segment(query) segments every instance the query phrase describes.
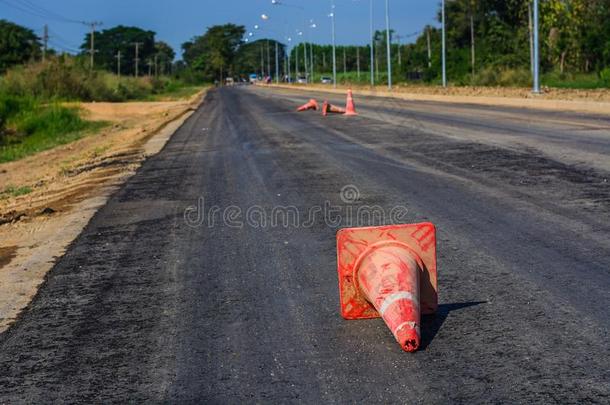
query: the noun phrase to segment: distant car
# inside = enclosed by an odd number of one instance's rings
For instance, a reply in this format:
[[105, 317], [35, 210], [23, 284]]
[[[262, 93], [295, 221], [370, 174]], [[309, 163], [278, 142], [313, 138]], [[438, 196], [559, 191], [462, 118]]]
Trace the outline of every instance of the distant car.
[[332, 79], [331, 77], [323, 76], [321, 79], [321, 83], [324, 84], [332, 84]]
[[225, 79], [225, 85], [228, 86], [233, 86], [235, 83], [233, 78], [230, 77]]
[[306, 77], [304, 76], [299, 76], [297, 79], [297, 83], [302, 84], [307, 84], [307, 82], [308, 82]]
[[256, 74], [251, 74], [250, 73], [249, 78], [250, 83], [255, 84], [257, 81], [258, 83], [258, 75]]

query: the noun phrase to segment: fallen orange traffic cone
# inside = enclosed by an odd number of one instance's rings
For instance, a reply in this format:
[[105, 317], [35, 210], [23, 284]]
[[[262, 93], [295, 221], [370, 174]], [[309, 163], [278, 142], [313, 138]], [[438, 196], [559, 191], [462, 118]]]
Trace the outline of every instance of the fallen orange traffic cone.
[[323, 116], [325, 116], [329, 113], [339, 113], [343, 114], [347, 111], [346, 110], [340, 107], [335, 106], [329, 103], [327, 102], [329, 101], [324, 101], [322, 111]]
[[308, 102], [297, 109], [297, 112], [300, 112], [313, 109], [313, 110], [317, 110], [318, 108], [318, 104], [316, 100], [314, 99], [310, 99]]
[[344, 115], [352, 116], [354, 115], [358, 115], [355, 109], [355, 105], [354, 104], [352, 90], [350, 89], [349, 88], [347, 94], [346, 111]]
[[421, 224], [342, 229], [337, 234], [338, 267], [341, 314], [347, 320], [375, 318], [381, 316], [402, 348], [408, 352], [416, 351], [420, 343], [420, 314], [432, 314], [436, 312], [438, 299], [437, 286], [435, 226], [429, 222]]

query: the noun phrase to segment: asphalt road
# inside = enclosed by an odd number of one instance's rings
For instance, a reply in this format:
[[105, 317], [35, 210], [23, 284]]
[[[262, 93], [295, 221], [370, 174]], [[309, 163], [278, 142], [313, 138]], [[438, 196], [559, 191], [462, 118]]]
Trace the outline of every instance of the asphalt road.
[[[610, 353], [608, 339], [610, 288], [610, 119], [579, 114], [355, 97], [360, 117], [322, 116], [317, 112], [293, 113], [295, 107], [310, 97], [302, 93], [241, 87], [211, 91], [202, 107], [180, 128], [162, 152], [147, 161], [98, 213], [49, 274], [37, 297], [15, 325], [0, 337], [0, 403], [39, 402], [174, 402], [247, 403], [251, 402], [458, 403], [610, 403]], [[394, 222], [387, 213], [400, 206], [400, 222], [434, 221], [438, 229], [440, 313], [422, 320], [423, 348], [415, 354], [403, 353], [381, 320], [343, 321], [338, 312], [335, 236], [338, 227]], [[353, 213], [362, 206], [380, 206], [380, 216], [360, 218]], [[318, 99], [343, 102], [341, 97], [317, 94]], [[279, 212], [293, 215], [272, 219]]]

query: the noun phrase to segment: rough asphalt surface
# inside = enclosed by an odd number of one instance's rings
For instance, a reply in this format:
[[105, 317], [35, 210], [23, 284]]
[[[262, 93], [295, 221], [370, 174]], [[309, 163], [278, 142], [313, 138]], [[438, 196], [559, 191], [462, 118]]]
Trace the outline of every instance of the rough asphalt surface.
[[[291, 112], [310, 95], [242, 87], [211, 91], [202, 107], [181, 127], [161, 153], [148, 160], [96, 216], [52, 270], [36, 298], [12, 328], [0, 336], [0, 403], [43, 402], [196, 402], [219, 403], [265, 402], [444, 403], [610, 403], [610, 351], [608, 341], [610, 286], [610, 174], [597, 165], [573, 162], [580, 152], [610, 156], [610, 122], [608, 118], [526, 110], [356, 98], [361, 116], [349, 117]], [[334, 232], [340, 227], [365, 224], [348, 214], [365, 205], [378, 206], [386, 213], [396, 206], [407, 207], [399, 222], [433, 221], [438, 229], [440, 308], [438, 315], [423, 320], [423, 349], [414, 354], [403, 353], [381, 320], [345, 321], [339, 316]], [[272, 223], [273, 207], [297, 208], [299, 226]], [[357, 187], [359, 198], [339, 194], [346, 184]], [[336, 208], [326, 219], [314, 207]], [[343, 97], [327, 96], [342, 104]], [[535, 139], [540, 148], [526, 144]]]

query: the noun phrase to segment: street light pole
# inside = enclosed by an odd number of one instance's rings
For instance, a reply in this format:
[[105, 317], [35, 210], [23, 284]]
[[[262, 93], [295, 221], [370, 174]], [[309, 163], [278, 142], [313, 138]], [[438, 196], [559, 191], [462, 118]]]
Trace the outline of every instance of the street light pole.
[[373, 88], [375, 84], [374, 71], [374, 46], [373, 15], [374, 9], [373, 4], [373, 0], [370, 0], [370, 39], [371, 43], [370, 50], [370, 77], [371, 85]]
[[539, 60], [539, 0], [534, 0], [533, 12], [534, 26], [534, 64], [533, 68], [534, 72], [533, 83], [533, 93], [538, 94], [540, 93], [540, 86], [539, 67], [540, 69]]
[[261, 80], [263, 80], [265, 75], [263, 74], [265, 73], [264, 68], [264, 52], [263, 45], [262, 41], [260, 41], [261, 57]]
[[331, 10], [332, 10], [330, 15], [331, 19], [332, 33], [332, 38], [333, 60], [333, 87], [336, 88], [337, 84], [337, 80], [336, 57], [336, 47], [335, 24], [335, 7], [334, 0], [331, 0]]
[[278, 42], [276, 39], [275, 44], [275, 70], [276, 80], [276, 84], [279, 84], [279, 56], [278, 51], [279, 45], [278, 47]]
[[446, 37], [445, 14], [445, 0], [442, 0], [442, 83], [443, 87], [447, 87], [446, 64]]
[[268, 38], [266, 42], [267, 54], [267, 74], [270, 78], [271, 74], [271, 70], [270, 53], [270, 49], [269, 42]]
[[391, 47], [390, 30], [389, 7], [389, 0], [385, 0], [386, 12], [386, 33], [387, 39], [386, 37], [387, 53], [387, 61], [388, 83], [388, 89], [392, 90], [392, 77], [391, 54]]

